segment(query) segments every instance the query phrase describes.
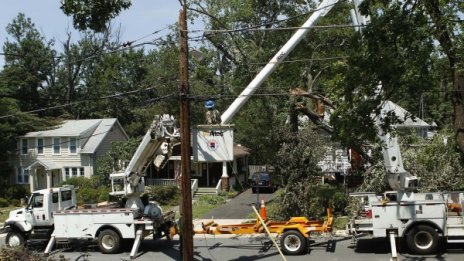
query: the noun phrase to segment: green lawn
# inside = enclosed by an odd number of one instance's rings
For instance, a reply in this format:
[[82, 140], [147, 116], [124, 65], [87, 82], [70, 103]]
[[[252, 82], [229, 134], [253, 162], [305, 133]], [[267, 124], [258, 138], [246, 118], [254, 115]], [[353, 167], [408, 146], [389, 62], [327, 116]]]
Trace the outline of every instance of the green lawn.
[[6, 207], [0, 208], [0, 223], [4, 223], [4, 221], [8, 218], [9, 214], [10, 211], [16, 209], [20, 207], [9, 206], [11, 207]]

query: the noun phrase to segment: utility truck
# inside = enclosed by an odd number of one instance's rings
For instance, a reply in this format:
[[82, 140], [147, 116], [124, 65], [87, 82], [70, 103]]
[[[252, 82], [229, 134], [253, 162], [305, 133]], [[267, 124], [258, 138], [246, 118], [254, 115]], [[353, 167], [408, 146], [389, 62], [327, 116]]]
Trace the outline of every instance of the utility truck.
[[144, 179], [148, 167], [153, 162], [156, 168], [162, 168], [167, 161], [172, 150], [173, 145], [178, 142], [180, 136], [178, 129], [174, 127], [174, 118], [169, 115], [158, 116], [157, 115], [126, 168], [122, 171], [116, 172], [110, 174], [112, 190], [109, 194], [124, 196], [126, 206], [118, 208], [92, 208], [78, 209], [76, 203], [75, 188], [71, 186], [66, 187], [45, 189], [33, 192], [26, 207], [11, 212], [1, 232], [6, 234], [6, 246], [16, 246], [24, 244], [33, 239], [39, 239], [48, 241], [44, 254], [49, 254], [55, 244], [67, 244], [79, 239], [96, 240], [101, 253], [113, 254], [118, 252], [124, 239], [134, 242], [131, 250], [130, 257], [135, 257], [142, 239], [152, 233], [155, 239], [165, 236], [169, 240], [174, 233], [175, 213], [171, 211], [164, 213], [156, 202], [143, 203], [140, 197], [144, 190]]
[[[362, 210], [356, 213], [346, 228], [355, 240], [359, 234], [368, 234], [375, 238], [382, 237], [389, 237], [393, 256], [396, 260], [396, 238], [404, 239], [411, 251], [417, 254], [432, 254], [437, 252], [440, 242], [444, 240], [449, 243], [464, 243], [464, 220], [462, 209], [464, 202], [464, 192], [441, 192], [417, 193], [418, 179], [403, 168], [403, 163], [397, 138], [392, 136], [388, 133], [379, 132], [379, 136], [385, 144], [383, 151], [384, 164], [388, 174], [389, 185], [393, 191], [388, 191], [380, 196], [370, 193], [354, 193], [352, 197], [358, 197], [363, 204]], [[388, 107], [384, 105], [380, 117], [389, 113]]]

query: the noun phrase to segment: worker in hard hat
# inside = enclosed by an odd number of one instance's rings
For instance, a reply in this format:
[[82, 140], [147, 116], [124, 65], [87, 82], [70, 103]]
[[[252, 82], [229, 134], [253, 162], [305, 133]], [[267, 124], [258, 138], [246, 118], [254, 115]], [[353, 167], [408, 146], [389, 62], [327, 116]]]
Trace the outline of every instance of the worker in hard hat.
[[215, 110], [215, 105], [213, 100], [209, 100], [205, 102], [205, 108], [207, 109], [206, 116], [207, 124], [219, 124], [220, 122], [220, 117], [219, 112], [216, 108]]

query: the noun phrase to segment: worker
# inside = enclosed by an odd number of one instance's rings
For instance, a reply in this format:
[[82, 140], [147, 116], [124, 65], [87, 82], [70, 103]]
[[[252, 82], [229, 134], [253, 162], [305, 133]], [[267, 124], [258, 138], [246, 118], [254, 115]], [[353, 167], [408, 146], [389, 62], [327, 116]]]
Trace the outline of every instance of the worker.
[[219, 112], [216, 108], [215, 110], [215, 105], [213, 100], [209, 100], [205, 102], [205, 107], [207, 110], [206, 115], [206, 119], [208, 124], [219, 124], [220, 122], [220, 117]]

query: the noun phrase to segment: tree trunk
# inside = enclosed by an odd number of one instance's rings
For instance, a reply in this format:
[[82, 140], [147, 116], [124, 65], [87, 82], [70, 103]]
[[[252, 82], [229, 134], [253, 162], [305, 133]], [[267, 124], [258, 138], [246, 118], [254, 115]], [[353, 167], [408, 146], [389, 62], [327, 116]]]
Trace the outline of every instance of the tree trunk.
[[457, 142], [461, 151], [464, 152], [464, 71], [456, 72], [454, 83], [453, 101], [454, 111], [454, 128]]

